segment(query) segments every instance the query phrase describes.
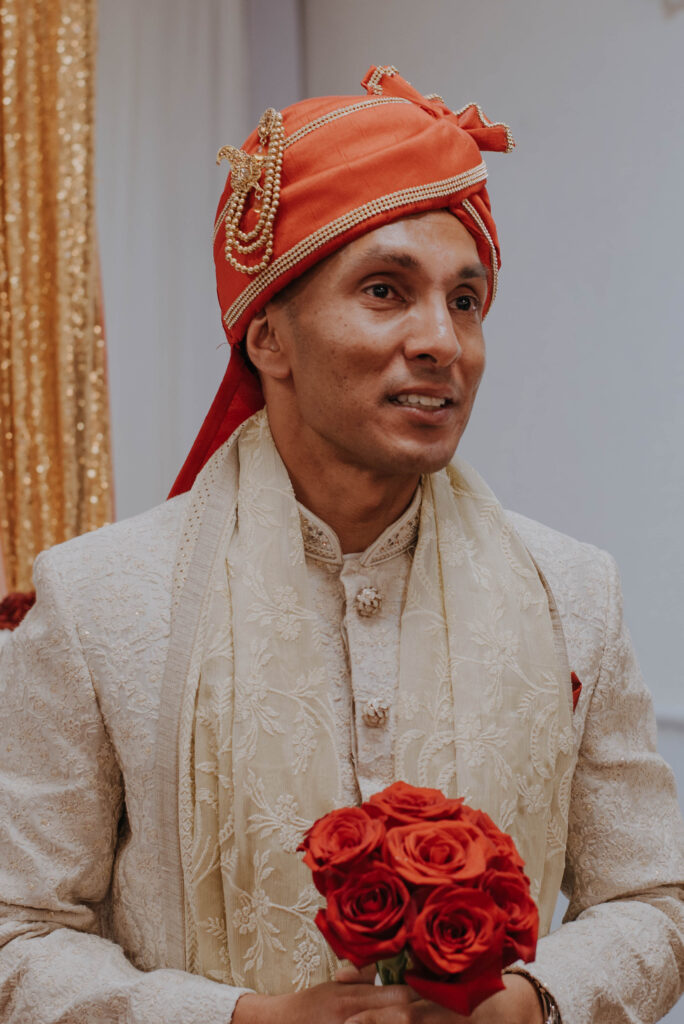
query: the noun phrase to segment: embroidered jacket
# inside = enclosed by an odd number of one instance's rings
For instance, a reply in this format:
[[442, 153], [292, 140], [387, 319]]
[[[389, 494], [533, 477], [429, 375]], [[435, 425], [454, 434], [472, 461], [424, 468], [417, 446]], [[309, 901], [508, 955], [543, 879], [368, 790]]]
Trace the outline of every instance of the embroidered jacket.
[[[167, 928], [180, 914], [177, 898], [183, 884], [167, 888], [159, 873], [159, 841], [175, 842], [176, 821], [160, 818], [157, 741], [178, 710], [160, 706], [160, 690], [168, 643], [172, 575], [185, 496], [144, 514], [48, 551], [35, 564], [38, 603], [20, 628], [5, 640], [0, 661], [0, 1017], [9, 1023], [126, 1021], [135, 1024], [227, 1024], [240, 991], [187, 973]], [[564, 888], [570, 899], [567, 924], [541, 941], [533, 971], [555, 996], [565, 1024], [656, 1021], [680, 995], [684, 972], [683, 833], [671, 772], [656, 754], [652, 710], [622, 621], [618, 571], [608, 555], [513, 514], [511, 521], [551, 585], [564, 627], [570, 663], [584, 685], [572, 724], [579, 756], [573, 781]], [[380, 744], [364, 761], [364, 728], [384, 737], [387, 672], [380, 664], [376, 691], [360, 694], [356, 702], [363, 789], [388, 782]], [[364, 575], [363, 556], [351, 570], [328, 565], [306, 527], [307, 555], [321, 595], [321, 614], [333, 635], [344, 614], [340, 587], [357, 570], [349, 595]], [[370, 582], [387, 595], [376, 622], [392, 634], [393, 594], [411, 552], [399, 535]], [[352, 688], [367, 657], [346, 622], [349, 661], [345, 676]], [[343, 748], [350, 712], [339, 699], [340, 757], [350, 761]]]

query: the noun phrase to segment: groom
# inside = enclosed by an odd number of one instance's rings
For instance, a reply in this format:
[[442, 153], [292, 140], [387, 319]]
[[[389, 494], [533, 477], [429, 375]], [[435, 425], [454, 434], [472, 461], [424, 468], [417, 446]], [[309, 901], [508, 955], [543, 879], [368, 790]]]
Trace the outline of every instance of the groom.
[[[355, 803], [399, 778], [466, 797], [516, 838], [541, 915], [537, 960], [506, 976], [506, 989], [478, 1006], [472, 1021], [517, 1024], [657, 1021], [679, 996], [683, 969], [682, 834], [671, 774], [654, 752], [652, 712], [622, 622], [617, 572], [609, 556], [504, 510], [476, 473], [454, 454], [469, 417], [484, 368], [483, 321], [496, 292], [499, 252], [481, 151], [511, 149], [511, 133], [472, 105], [455, 114], [438, 98], [419, 95], [392, 67], [379, 67], [364, 78], [366, 96], [317, 99], [266, 114], [242, 150], [223, 148], [232, 168], [218, 211], [214, 239], [219, 301], [233, 352], [225, 379], [167, 504], [140, 517], [47, 552], [36, 563], [37, 605], [3, 649], [2, 801], [0, 1001], [6, 1020], [176, 1022], [203, 1024], [457, 1022], [462, 1019], [400, 987], [376, 988], [353, 970], [340, 973], [315, 927], [316, 895], [295, 847], [310, 822], [336, 805]], [[547, 935], [560, 884], [570, 898], [567, 924]], [[574, 712], [571, 672], [584, 683]]]

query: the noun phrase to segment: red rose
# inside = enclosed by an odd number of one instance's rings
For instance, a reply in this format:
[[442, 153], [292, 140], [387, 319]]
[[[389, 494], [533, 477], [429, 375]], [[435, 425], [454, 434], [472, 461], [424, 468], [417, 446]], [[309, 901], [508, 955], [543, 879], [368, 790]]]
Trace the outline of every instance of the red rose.
[[491, 847], [490, 842], [482, 833], [466, 821], [427, 821], [388, 830], [383, 847], [383, 859], [408, 883], [414, 885], [441, 885], [446, 882], [473, 883], [485, 872]]
[[417, 969], [405, 973], [405, 981], [421, 995], [463, 1015], [469, 1016], [478, 1004], [504, 987], [501, 976], [503, 947], [505, 936], [505, 917], [490, 895], [483, 890], [443, 885], [430, 892], [420, 910], [416, 907], [409, 915], [409, 947]]
[[399, 780], [380, 792], [371, 796], [367, 804], [363, 805], [371, 815], [384, 817], [387, 828], [411, 823], [418, 820], [447, 819], [453, 817], [458, 811], [463, 801], [447, 799], [440, 790], [424, 787], [416, 787]]
[[348, 959], [358, 968], [382, 959], [395, 956], [405, 946], [407, 934], [405, 919], [410, 900], [409, 892], [400, 879], [385, 866], [378, 864], [361, 875], [348, 877], [342, 886], [328, 893], [326, 910], [319, 910], [315, 920], [319, 929], [338, 957]]
[[539, 920], [537, 907], [529, 892], [529, 886], [525, 878], [517, 872], [504, 873], [497, 870], [490, 870], [485, 873], [480, 882], [480, 887], [489, 894], [504, 914], [506, 921], [506, 936], [504, 944], [504, 967], [519, 959], [528, 962], [534, 960], [538, 932]]
[[524, 863], [511, 836], [499, 829], [486, 812], [463, 805], [460, 812], [461, 818], [473, 824], [485, 834], [492, 844], [493, 848], [488, 861], [489, 866], [505, 872], [517, 870], [523, 873], [524, 869]]
[[352, 865], [369, 858], [380, 848], [386, 833], [383, 822], [370, 817], [362, 808], [352, 807], [333, 811], [316, 821], [306, 834], [298, 849], [305, 852], [304, 862], [311, 868], [315, 885], [324, 896], [331, 884], [340, 884], [343, 879], [342, 873]]

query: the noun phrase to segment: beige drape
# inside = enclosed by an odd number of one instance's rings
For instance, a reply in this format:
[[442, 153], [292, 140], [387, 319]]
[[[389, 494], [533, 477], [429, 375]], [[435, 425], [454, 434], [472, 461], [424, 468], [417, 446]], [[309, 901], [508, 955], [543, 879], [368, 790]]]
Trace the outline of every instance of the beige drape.
[[[172, 878], [180, 854], [184, 880], [186, 968], [212, 979], [265, 992], [304, 988], [333, 975], [334, 967], [314, 923], [319, 898], [295, 849], [305, 830], [330, 809], [359, 799], [355, 790], [343, 792], [337, 759], [350, 757], [348, 732], [340, 731], [329, 685], [324, 643], [314, 607], [295, 496], [263, 411], [250, 418], [199, 474], [188, 499], [173, 587], [174, 609], [164, 683], [164, 706], [183, 710], [173, 733], [173, 752], [160, 738], [157, 755], [167, 774], [162, 800], [179, 822], [179, 833], [162, 846], [161, 863]], [[447, 469], [423, 478], [419, 536], [406, 587], [394, 699], [393, 777], [467, 799], [514, 837], [540, 910], [540, 934], [548, 933], [564, 869], [570, 787], [574, 767], [569, 666], [555, 603], [538, 569], [492, 493], [472, 469], [457, 456]]]
[[101, 311], [93, 202], [95, 27], [95, 0], [0, 0], [0, 201], [1, 207], [0, 262], [0, 539], [8, 590], [30, 590], [32, 560], [41, 549], [103, 524], [112, 518], [111, 465], [105, 350]]

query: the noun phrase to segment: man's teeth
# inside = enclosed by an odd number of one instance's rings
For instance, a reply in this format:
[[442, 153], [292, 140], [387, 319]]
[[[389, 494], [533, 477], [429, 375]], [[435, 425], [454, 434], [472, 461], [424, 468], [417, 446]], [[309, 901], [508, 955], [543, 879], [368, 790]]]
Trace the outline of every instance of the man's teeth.
[[400, 404], [404, 405], [430, 407], [436, 408], [445, 406], [448, 401], [444, 398], [440, 398], [416, 394], [403, 394], [396, 396], [396, 400]]

